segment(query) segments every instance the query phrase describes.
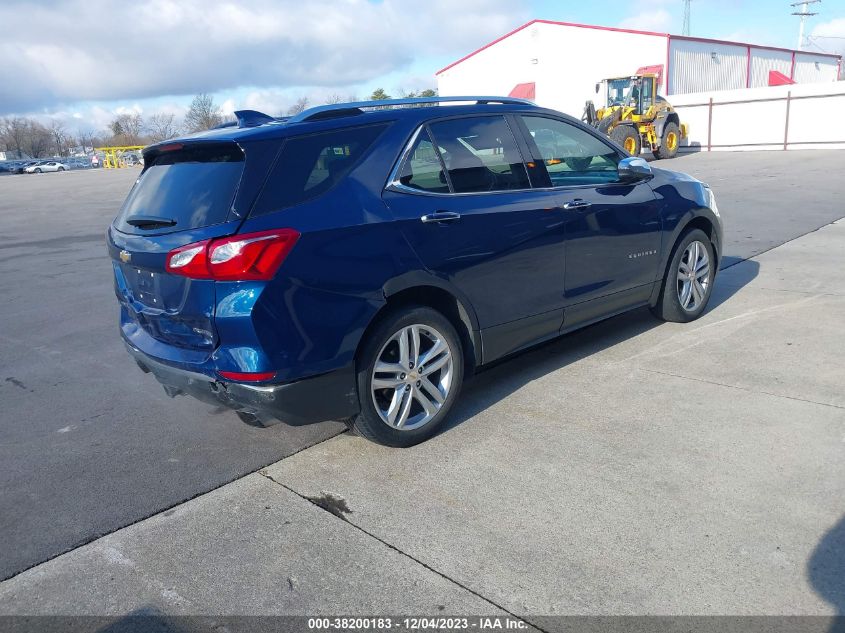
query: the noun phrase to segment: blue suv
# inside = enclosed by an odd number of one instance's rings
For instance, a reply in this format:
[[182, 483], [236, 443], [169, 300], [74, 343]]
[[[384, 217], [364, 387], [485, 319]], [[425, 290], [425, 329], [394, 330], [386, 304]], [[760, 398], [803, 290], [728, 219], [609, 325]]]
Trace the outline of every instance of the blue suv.
[[541, 342], [628, 310], [647, 305], [661, 319], [685, 323], [701, 316], [710, 297], [720, 257], [722, 228], [714, 197], [708, 186], [686, 175], [655, 169], [572, 117], [514, 98], [460, 97], [340, 104], [314, 108], [290, 118], [276, 119], [254, 111], [237, 112], [238, 123], [145, 148], [143, 170], [108, 232], [123, 341], [143, 371], [152, 372], [170, 396], [185, 394], [234, 409], [245, 422], [265, 426], [280, 420], [294, 425], [341, 418], [360, 435], [390, 446], [409, 446], [429, 438], [445, 421], [466, 377], [480, 367]]

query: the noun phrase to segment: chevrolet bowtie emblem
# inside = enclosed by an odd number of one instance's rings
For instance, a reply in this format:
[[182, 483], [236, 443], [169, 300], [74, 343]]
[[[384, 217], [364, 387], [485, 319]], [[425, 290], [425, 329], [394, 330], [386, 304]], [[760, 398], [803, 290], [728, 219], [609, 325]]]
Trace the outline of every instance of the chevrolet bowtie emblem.
[[131, 255], [128, 251], [124, 250], [123, 250], [119, 252], [119, 257], [122, 262], [127, 263], [131, 260]]

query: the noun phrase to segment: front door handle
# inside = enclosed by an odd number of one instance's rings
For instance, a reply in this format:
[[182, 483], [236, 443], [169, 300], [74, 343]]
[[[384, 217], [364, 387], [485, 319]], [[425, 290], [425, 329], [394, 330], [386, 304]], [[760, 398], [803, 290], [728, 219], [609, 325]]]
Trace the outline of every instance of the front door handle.
[[455, 221], [461, 218], [459, 213], [447, 211], [438, 211], [433, 213], [424, 215], [420, 218], [423, 223], [445, 223]]
[[563, 205], [563, 209], [568, 210], [584, 211], [592, 206], [590, 202], [582, 199], [575, 199], [575, 200], [568, 202]]

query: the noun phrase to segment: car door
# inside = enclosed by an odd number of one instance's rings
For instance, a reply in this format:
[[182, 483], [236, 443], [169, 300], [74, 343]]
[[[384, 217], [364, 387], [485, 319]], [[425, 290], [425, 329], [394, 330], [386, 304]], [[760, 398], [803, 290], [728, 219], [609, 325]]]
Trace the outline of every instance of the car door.
[[647, 183], [619, 183], [617, 165], [623, 156], [608, 142], [577, 124], [550, 116], [520, 115], [519, 120], [535, 161], [545, 166], [550, 185], [558, 194], [558, 201], [565, 226], [566, 254], [565, 276], [566, 330], [647, 301], [658, 274], [661, 233], [658, 201]]
[[562, 322], [564, 265], [564, 228], [554, 192], [532, 190], [527, 169], [507, 119], [501, 115], [450, 118], [436, 121], [419, 128], [383, 197], [401, 228], [402, 233], [427, 270], [451, 284], [471, 304], [482, 332], [485, 362], [532, 342], [557, 333]]

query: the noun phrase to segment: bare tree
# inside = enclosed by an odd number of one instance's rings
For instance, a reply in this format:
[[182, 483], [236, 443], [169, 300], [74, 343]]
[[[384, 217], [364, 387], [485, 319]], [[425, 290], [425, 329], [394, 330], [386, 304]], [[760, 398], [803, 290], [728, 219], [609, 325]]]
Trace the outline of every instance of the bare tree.
[[212, 96], [205, 93], [202, 93], [195, 96], [185, 117], [184, 124], [189, 132], [196, 132], [211, 129], [221, 124], [223, 120], [221, 109], [215, 104]]
[[27, 122], [24, 151], [34, 158], [40, 158], [45, 157], [49, 154], [52, 138], [50, 131], [44, 126], [36, 121], [29, 119]]
[[90, 128], [81, 128], [77, 130], [76, 138], [83, 152], [87, 152], [89, 147], [92, 149], [102, 144], [102, 140], [96, 132]]
[[297, 99], [292, 106], [288, 109], [287, 114], [292, 115], [298, 114], [305, 110], [308, 106], [309, 101], [307, 97], [304, 96]]
[[0, 120], [0, 135], [7, 151], [13, 151], [20, 156], [24, 153], [29, 133], [29, 120], [19, 117], [10, 117]]
[[55, 156], [64, 156], [66, 153], [68, 137], [63, 122], [56, 120], [51, 121], [49, 130], [52, 138], [52, 143]]
[[179, 131], [178, 127], [175, 122], [175, 118], [174, 114], [159, 113], [150, 116], [147, 122], [147, 129], [151, 142], [157, 142], [173, 138], [178, 135]]
[[340, 103], [344, 102], [343, 97], [336, 93], [332, 93], [326, 98], [325, 103], [331, 105]]
[[120, 145], [138, 145], [141, 141], [141, 135], [144, 125], [143, 119], [139, 113], [132, 114], [125, 113], [117, 116], [109, 125], [111, 131], [113, 136], [113, 143]]

